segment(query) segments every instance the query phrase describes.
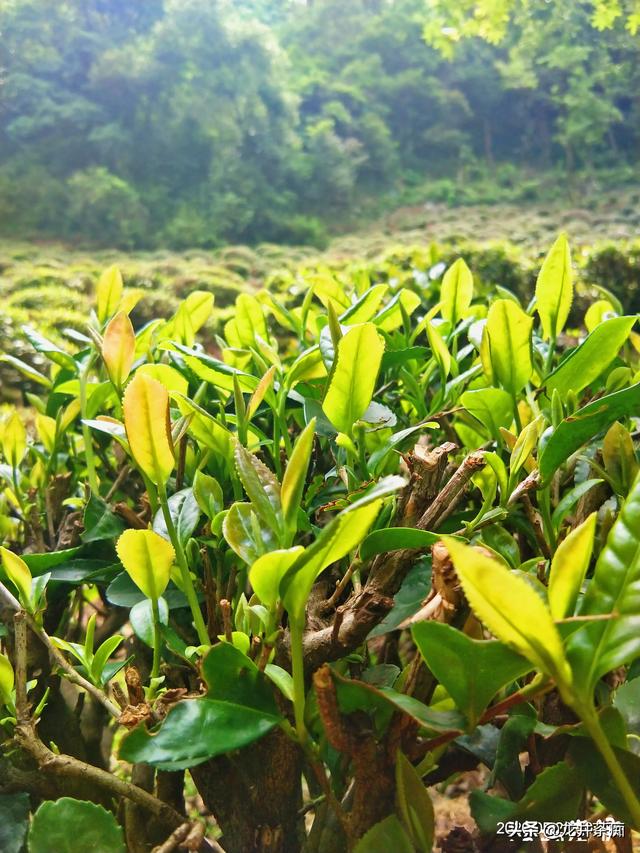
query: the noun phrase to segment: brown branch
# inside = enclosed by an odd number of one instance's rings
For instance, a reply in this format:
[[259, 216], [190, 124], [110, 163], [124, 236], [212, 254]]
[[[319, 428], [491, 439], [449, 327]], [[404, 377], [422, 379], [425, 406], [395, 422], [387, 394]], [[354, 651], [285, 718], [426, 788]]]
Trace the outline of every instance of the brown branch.
[[[363, 642], [373, 627], [381, 621], [393, 606], [393, 599], [408, 571], [425, 549], [402, 549], [379, 555], [373, 560], [366, 584], [360, 592], [354, 594], [340, 608], [342, 621], [304, 634], [304, 645], [305, 664], [312, 669], [327, 661], [334, 660], [350, 652]], [[462, 498], [472, 476], [485, 465], [484, 455], [474, 452], [465, 458], [451, 478], [438, 493], [419, 519], [416, 525], [419, 529], [429, 529], [435, 527], [451, 515]], [[411, 505], [411, 499], [402, 498], [401, 502], [405, 507]]]
[[17, 743], [34, 758], [43, 773], [89, 782], [114, 796], [123, 797], [135, 803], [153, 815], [163, 824], [173, 828], [180, 826], [184, 823], [184, 817], [171, 807], [143, 789], [104, 770], [65, 754], [56, 754], [46, 747], [37, 735], [33, 724], [24, 722], [17, 725], [14, 736]]
[[125, 463], [117, 475], [105, 497], [105, 501], [107, 504], [117, 492], [120, 487], [131, 471], [130, 465]]
[[191, 829], [191, 823], [187, 821], [172, 832], [165, 842], [160, 845], [153, 848], [152, 853], [173, 853], [176, 849], [187, 837]]
[[360, 560], [354, 559], [343, 576], [338, 582], [334, 591], [328, 600], [322, 604], [321, 609], [326, 612], [332, 610], [336, 605], [352, 577], [355, 571], [359, 569], [362, 564]]
[[420, 518], [416, 525], [418, 529], [427, 530], [440, 524], [452, 514], [463, 495], [472, 476], [486, 465], [484, 457], [481, 453], [472, 453], [465, 458], [459, 467]]
[[[118, 719], [120, 715], [120, 711], [104, 692], [83, 677], [76, 671], [55, 646], [46, 632], [36, 622], [30, 614], [25, 614], [25, 618], [29, 627], [39, 638], [47, 648], [54, 661], [64, 672], [69, 681], [84, 689], [94, 697], [98, 702], [104, 706], [111, 716]], [[13, 611], [19, 612], [22, 608], [17, 600], [4, 585], [0, 582], [0, 599]]]
[[16, 713], [18, 723], [28, 722], [29, 718], [29, 709], [27, 695], [27, 644], [28, 640], [27, 633], [26, 612], [21, 610], [14, 614], [15, 663]]

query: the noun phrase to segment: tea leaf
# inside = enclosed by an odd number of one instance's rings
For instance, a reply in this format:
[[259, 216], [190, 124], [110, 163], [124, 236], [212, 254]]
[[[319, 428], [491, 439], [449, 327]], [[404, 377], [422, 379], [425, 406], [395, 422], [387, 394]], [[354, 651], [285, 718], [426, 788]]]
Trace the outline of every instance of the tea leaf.
[[566, 234], [561, 234], [556, 240], [544, 261], [537, 280], [535, 293], [536, 297], [536, 309], [540, 317], [544, 339], [554, 341], [563, 329], [570, 311], [573, 298], [573, 287], [571, 261], [569, 245]]
[[640, 477], [638, 475], [598, 558], [594, 572], [578, 610], [580, 616], [615, 614], [615, 618], [590, 622], [572, 634], [568, 642], [568, 656], [574, 670], [576, 687], [584, 697], [590, 697], [597, 681], [605, 673], [640, 656], [640, 636], [638, 612], [638, 589], [640, 585]]
[[435, 827], [435, 819], [433, 803], [417, 771], [403, 753], [399, 751], [396, 757], [396, 785], [398, 809], [402, 818], [403, 823], [410, 836], [417, 851], [421, 853], [432, 853]]
[[116, 311], [120, 303], [123, 292], [123, 281], [122, 276], [119, 270], [116, 266], [111, 266], [102, 273], [99, 278], [96, 291], [97, 307], [97, 312], [99, 323], [104, 324]]
[[474, 612], [496, 637], [525, 657], [539, 670], [564, 683], [571, 683], [571, 673], [564, 656], [562, 641], [548, 608], [534, 589], [523, 579], [514, 574], [502, 564], [484, 555], [470, 546], [464, 545], [450, 537], [444, 537], [445, 541], [464, 591]]
[[[483, 336], [484, 350], [481, 354], [485, 371], [489, 368], [489, 374], [513, 397], [520, 392], [530, 378], [533, 370], [531, 355], [531, 336], [533, 321], [513, 300], [499, 299], [494, 302], [489, 310]], [[485, 359], [489, 361], [488, 366]]]
[[563, 420], [554, 431], [540, 454], [539, 467], [542, 480], [545, 484], [557, 469], [561, 465], [577, 450], [590, 439], [603, 430], [617, 419], [631, 414], [637, 410], [640, 405], [640, 383], [597, 399], [580, 409], [573, 415]]
[[548, 589], [549, 605], [554, 619], [560, 619], [573, 614], [580, 589], [587, 572], [593, 548], [597, 513], [592, 513], [587, 520], [570, 532], [557, 548], [551, 564]]
[[136, 462], [152, 483], [159, 485], [165, 483], [175, 464], [169, 417], [169, 398], [167, 390], [160, 382], [143, 374], [136, 374], [125, 390], [123, 402], [125, 428], [132, 454]]
[[371, 400], [375, 385], [384, 348], [384, 342], [373, 324], [366, 323], [352, 328], [340, 339], [338, 346], [337, 361], [323, 404], [323, 411], [339, 432], [350, 434], [354, 423], [363, 415]]
[[103, 807], [94, 803], [69, 797], [63, 797], [55, 801], [44, 801], [35, 813], [29, 832], [28, 845], [30, 853], [50, 853], [54, 850], [58, 853], [74, 853], [79, 850], [90, 850], [94, 853], [126, 853], [123, 832], [113, 815]]
[[578, 393], [592, 383], [611, 363], [627, 339], [636, 321], [636, 316], [623, 316], [607, 320], [597, 326], [579, 346], [575, 348], [547, 378], [545, 382], [546, 392], [550, 396], [556, 388], [563, 397], [571, 390]]
[[288, 528], [293, 528], [301, 502], [306, 476], [314, 441], [316, 419], [313, 417], [298, 437], [289, 460], [282, 480], [281, 497], [284, 520]]
[[31, 596], [32, 592], [32, 575], [27, 565], [21, 557], [4, 547], [0, 546], [0, 554], [5, 572], [10, 581], [14, 584], [18, 591], [20, 602], [25, 609], [30, 609]]
[[153, 530], [131, 530], [123, 532], [117, 541], [116, 550], [121, 562], [128, 574], [147, 598], [157, 600], [164, 593], [170, 578], [171, 568], [175, 560], [175, 553], [172, 544]]
[[443, 318], [449, 321], [453, 329], [471, 303], [473, 295], [473, 278], [470, 270], [462, 258], [458, 258], [447, 270], [443, 278], [441, 289], [441, 313]]
[[120, 390], [128, 377], [135, 358], [135, 336], [131, 322], [127, 314], [120, 311], [110, 320], [105, 330], [101, 351], [109, 377], [115, 386]]
[[531, 662], [498, 641], [485, 641], [473, 640], [460, 631], [441, 623], [427, 621], [412, 626], [413, 638], [429, 669], [445, 688], [458, 707], [467, 717], [470, 730], [476, 725], [486, 707], [500, 689], [531, 670]]

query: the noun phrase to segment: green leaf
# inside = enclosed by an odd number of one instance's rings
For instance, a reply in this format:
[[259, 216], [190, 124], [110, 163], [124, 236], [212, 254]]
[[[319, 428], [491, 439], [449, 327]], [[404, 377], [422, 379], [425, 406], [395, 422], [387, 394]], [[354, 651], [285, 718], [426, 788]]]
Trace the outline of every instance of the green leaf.
[[531, 337], [533, 321], [513, 300], [497, 299], [489, 310], [483, 337], [483, 366], [486, 373], [494, 378], [513, 398], [522, 390], [532, 375]]
[[383, 479], [366, 495], [343, 510], [324, 527], [314, 543], [305, 550], [284, 575], [280, 587], [280, 595], [291, 619], [301, 624], [304, 619], [305, 605], [313, 584], [318, 576], [327, 566], [343, 557], [359, 545], [373, 523], [381, 507], [383, 498], [405, 485], [404, 478], [391, 476]]
[[461, 632], [446, 624], [428, 621], [413, 625], [412, 632], [414, 641], [432, 673], [445, 688], [460, 710], [467, 716], [470, 730], [475, 726], [491, 700], [500, 689], [531, 670], [531, 663], [498, 641], [480, 641], [471, 639]]
[[30, 800], [28, 793], [0, 794], [0, 849], [5, 853], [22, 853], [24, 843], [29, 825]]
[[295, 530], [295, 526], [298, 510], [300, 506], [314, 439], [316, 421], [313, 417], [298, 437], [289, 460], [282, 480], [281, 499], [285, 523], [289, 529]]
[[562, 619], [573, 614], [577, 598], [588, 569], [593, 549], [597, 515], [593, 512], [583, 523], [571, 531], [556, 549], [551, 565], [548, 589], [548, 596], [551, 613], [554, 619]]
[[640, 382], [630, 387], [597, 399], [580, 409], [573, 415], [563, 420], [555, 430], [544, 447], [539, 459], [539, 469], [542, 480], [545, 484], [557, 469], [561, 465], [577, 450], [588, 441], [616, 420], [638, 411], [640, 404]]
[[451, 368], [451, 355], [445, 342], [436, 326], [432, 322], [427, 322], [426, 329], [428, 339], [431, 350], [440, 370], [445, 378], [449, 375]]
[[123, 832], [113, 815], [101, 806], [91, 802], [63, 797], [54, 802], [50, 801], [44, 802], [35, 813], [29, 832], [29, 853], [75, 853], [81, 850], [93, 853], [125, 853]]
[[0, 362], [6, 363], [18, 370], [23, 375], [29, 379], [48, 388], [52, 386], [51, 380], [31, 366], [15, 356], [8, 354], [0, 354]]
[[468, 545], [464, 545], [450, 537], [443, 537], [445, 541], [467, 599], [478, 617], [498, 639], [515, 649], [520, 654], [528, 659], [535, 667], [563, 684], [571, 683], [571, 672], [565, 658], [561, 638], [547, 606], [531, 585], [501, 564]]
[[[173, 494], [168, 500], [169, 511], [180, 542], [185, 545], [194, 532], [199, 522], [201, 510], [192, 488], [185, 488]], [[158, 510], [153, 521], [153, 530], [165, 539], [171, 541], [162, 510]]]
[[280, 528], [281, 500], [281, 487], [276, 477], [259, 459], [244, 448], [241, 444], [237, 443], [234, 454], [238, 473], [254, 510], [260, 521], [276, 533]]
[[589, 622], [571, 635], [566, 649], [574, 672], [575, 687], [583, 697], [591, 697], [597, 681], [607, 672], [640, 656], [640, 476], [638, 476], [598, 558], [594, 572], [578, 610], [580, 616], [614, 614], [614, 618]]
[[495, 832], [498, 822], [512, 819], [547, 821], [565, 821], [574, 820], [584, 793], [584, 785], [577, 770], [564, 761], [543, 769], [522, 797], [517, 803], [476, 790], [471, 793], [470, 800], [472, 814], [482, 833], [488, 835]]
[[264, 669], [265, 674], [278, 688], [286, 698], [293, 702], [294, 700], [294, 692], [293, 679], [290, 673], [281, 667], [275, 664], [267, 663]]
[[403, 826], [395, 815], [391, 815], [373, 826], [359, 841], [354, 849], [354, 853], [382, 853], [386, 851], [397, 853], [415, 853], [415, 849]]
[[513, 420], [513, 400], [507, 392], [499, 388], [484, 388], [464, 392], [459, 399], [459, 403], [488, 430], [491, 437], [496, 441], [500, 440], [500, 428], [508, 428]]
[[364, 413], [371, 401], [384, 349], [384, 342], [373, 323], [365, 323], [353, 327], [341, 338], [338, 346], [337, 361], [323, 403], [323, 411], [339, 432], [351, 434], [353, 425]]
[[613, 480], [619, 493], [626, 494], [638, 471], [638, 466], [632, 437], [629, 431], [619, 422], [615, 421], [608, 430], [603, 440], [602, 453], [605, 470]]
[[224, 536], [228, 544], [243, 561], [251, 565], [263, 554], [278, 547], [272, 532], [269, 528], [261, 526], [252, 504], [241, 502], [234, 502], [225, 516], [222, 527]]
[[95, 495], [91, 494], [85, 508], [83, 520], [84, 528], [81, 538], [84, 543], [113, 539], [120, 535], [126, 527], [122, 518], [111, 511], [107, 503]]
[[[634, 821], [605, 761], [590, 739], [583, 737], [573, 737], [569, 750], [569, 759], [574, 763], [583, 783], [602, 803], [605, 808], [629, 827], [634, 827]], [[611, 747], [633, 791], [640, 791], [640, 757], [612, 744]]]
[[221, 486], [215, 478], [206, 474], [201, 471], [197, 471], [193, 483], [193, 494], [201, 510], [210, 521], [224, 509], [224, 499]]
[[577, 394], [593, 382], [611, 363], [627, 339], [637, 319], [635, 316], [624, 316], [610, 319], [597, 326], [579, 346], [575, 348], [545, 380], [546, 391], [549, 397], [556, 388], [563, 398], [571, 390]]
[[388, 284], [379, 284], [368, 288], [362, 296], [340, 315], [339, 319], [342, 324], [351, 325], [367, 322], [374, 316], [389, 288]]
[[604, 481], [596, 478], [583, 481], [568, 491], [558, 503], [553, 513], [552, 518], [553, 525], [556, 530], [559, 530], [561, 525], [564, 520], [571, 512], [580, 499], [582, 497], [595, 486]]
[[434, 421], [427, 421], [399, 431], [391, 435], [387, 441], [377, 450], [372, 453], [369, 459], [369, 469], [374, 475], [382, 472], [386, 461], [390, 454], [395, 450], [399, 448], [412, 436], [419, 431], [438, 428], [439, 424]]
[[208, 689], [206, 697], [179, 701], [169, 712], [156, 733], [149, 733], [144, 726], [139, 726], [124, 738], [120, 751], [120, 758], [128, 761], [147, 763], [160, 769], [177, 770], [195, 766], [213, 757], [242, 748], [261, 737], [277, 725], [280, 719], [269, 680], [249, 658], [228, 642], [213, 647], [203, 661], [202, 670]]
[[435, 818], [433, 804], [418, 772], [402, 752], [398, 752], [396, 760], [396, 793], [398, 808], [403, 823], [417, 851], [421, 853], [432, 853], [435, 827]]
[[[148, 598], [134, 605], [130, 612], [129, 617], [132, 628], [137, 637], [144, 643], [151, 648], [153, 648], [155, 639], [154, 632], [153, 615], [151, 602]], [[166, 601], [161, 596], [158, 600], [158, 606], [161, 624], [168, 625], [169, 611]]]
[[289, 568], [305, 550], [301, 545], [284, 550], [276, 550], [261, 556], [253, 564], [249, 573], [249, 580], [260, 601], [268, 607], [273, 608], [278, 601], [280, 583]]
[[431, 555], [418, 559], [408, 572], [399, 591], [395, 594], [393, 607], [381, 622], [369, 633], [368, 638], [371, 639], [397, 629], [404, 621], [418, 612], [431, 587]]
[[540, 317], [544, 339], [554, 341], [563, 329], [569, 314], [573, 298], [573, 287], [571, 261], [569, 245], [566, 234], [560, 234], [545, 259], [537, 279], [535, 294], [536, 298], [536, 309]]
[[77, 374], [77, 366], [72, 356], [57, 345], [29, 326], [23, 326], [22, 330], [25, 336], [36, 351], [48, 357], [53, 362], [59, 366], [67, 369]]
[[380, 730], [384, 728], [394, 713], [400, 711], [410, 717], [423, 728], [430, 731], [446, 731], [458, 729], [461, 733], [465, 724], [464, 718], [456, 711], [442, 711], [433, 709], [413, 697], [384, 686], [377, 686], [362, 680], [345, 678], [333, 669], [332, 676], [336, 684], [336, 689], [340, 710], [346, 714], [359, 710], [365, 711], [375, 718]]
[[439, 534], [413, 528], [392, 527], [375, 530], [366, 537], [360, 547], [359, 556], [362, 561], [368, 560], [375, 555], [401, 549], [425, 549], [431, 546], [441, 538]]
[[103, 642], [95, 653], [93, 659], [91, 666], [91, 674], [95, 683], [103, 683], [103, 671], [109, 659], [124, 639], [122, 636], [115, 635], [108, 638]]
[[449, 321], [453, 329], [469, 306], [473, 297], [473, 278], [470, 270], [462, 258], [458, 258], [447, 270], [444, 275], [441, 288], [441, 313], [443, 318]]

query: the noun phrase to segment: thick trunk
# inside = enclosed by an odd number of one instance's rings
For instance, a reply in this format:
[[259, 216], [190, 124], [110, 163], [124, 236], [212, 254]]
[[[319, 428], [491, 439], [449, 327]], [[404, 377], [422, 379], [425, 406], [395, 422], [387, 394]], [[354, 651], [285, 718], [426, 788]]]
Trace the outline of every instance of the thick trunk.
[[299, 853], [304, 839], [303, 819], [298, 815], [302, 805], [301, 772], [301, 756], [299, 750], [280, 730], [276, 730], [240, 753], [237, 757], [223, 756], [209, 761], [192, 769], [191, 774], [205, 804], [215, 817], [223, 833], [222, 844], [227, 853]]

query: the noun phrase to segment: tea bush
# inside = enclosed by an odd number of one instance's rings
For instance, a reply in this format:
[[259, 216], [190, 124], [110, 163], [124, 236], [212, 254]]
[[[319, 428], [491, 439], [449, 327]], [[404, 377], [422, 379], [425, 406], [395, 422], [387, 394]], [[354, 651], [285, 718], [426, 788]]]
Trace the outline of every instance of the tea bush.
[[[27, 381], [23, 399], [5, 407], [0, 432], [1, 637], [0, 832], [5, 851], [152, 850], [270, 851], [404, 851], [513, 849], [517, 842], [496, 834], [504, 821], [595, 821], [609, 815], [640, 830], [637, 702], [640, 698], [640, 479], [636, 454], [640, 338], [616, 299], [600, 293], [580, 319], [580, 330], [566, 328], [575, 291], [568, 241], [562, 235], [552, 246], [525, 300], [495, 282], [478, 283], [462, 258], [443, 268], [435, 249], [382, 260], [382, 271], [363, 265], [307, 266], [260, 291], [241, 293], [219, 333], [211, 335], [214, 294], [186, 288], [171, 315], [131, 324], [145, 288], [127, 289], [114, 265], [101, 274], [85, 326], [61, 343], [26, 325], [23, 334], [37, 361], [5, 354], [5, 361]], [[464, 778], [474, 824], [436, 836], [434, 785]]]

